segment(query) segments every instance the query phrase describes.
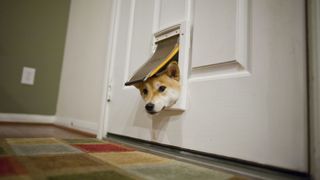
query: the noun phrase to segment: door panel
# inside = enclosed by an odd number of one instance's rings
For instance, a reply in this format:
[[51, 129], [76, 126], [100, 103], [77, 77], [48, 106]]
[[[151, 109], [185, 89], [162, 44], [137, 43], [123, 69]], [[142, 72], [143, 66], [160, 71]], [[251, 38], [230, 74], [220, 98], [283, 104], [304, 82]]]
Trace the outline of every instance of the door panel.
[[182, 21], [185, 19], [185, 9], [186, 1], [184, 0], [173, 0], [175, 1], [169, 0], [157, 0], [160, 1], [160, 7], [158, 7], [160, 11], [159, 14], [159, 25], [160, 29], [167, 27]]
[[[147, 0], [140, 0], [136, 1], [131, 1], [131, 9], [130, 24], [131, 26], [129, 30], [130, 35], [128, 45], [129, 45], [128, 49], [127, 58], [127, 63], [129, 64], [128, 71], [128, 75], [125, 80], [125, 81], [130, 78], [129, 76], [133, 74], [136, 69], [137, 69], [151, 56], [152, 48], [151, 44], [153, 39], [151, 35], [152, 34], [153, 14], [153, 8], [154, 6], [153, 1]], [[145, 37], [142, 40], [141, 37]]]
[[194, 2], [194, 19], [193, 38], [192, 61], [192, 67], [204, 66], [221, 63], [233, 61], [237, 58], [235, 57], [236, 35], [236, 30], [237, 0], [198, 0]]
[[[300, 0], [262, 0], [258, 1], [238, 0], [219, 1], [187, 0], [175, 1], [149, 0], [117, 0], [116, 18], [112, 57], [113, 66], [112, 79], [112, 98], [108, 105], [108, 132], [161, 143], [245, 160], [305, 172], [307, 171], [307, 127], [306, 82], [306, 67], [305, 2]], [[124, 87], [124, 83], [128, 78], [149, 56], [152, 50], [152, 31], [181, 20], [181, 16], [184, 20], [191, 21], [193, 27], [191, 55], [192, 68], [189, 79], [189, 102], [188, 109], [182, 113], [172, 111], [162, 113], [156, 116], [147, 115], [144, 110], [144, 103], [138, 91], [133, 87]]]

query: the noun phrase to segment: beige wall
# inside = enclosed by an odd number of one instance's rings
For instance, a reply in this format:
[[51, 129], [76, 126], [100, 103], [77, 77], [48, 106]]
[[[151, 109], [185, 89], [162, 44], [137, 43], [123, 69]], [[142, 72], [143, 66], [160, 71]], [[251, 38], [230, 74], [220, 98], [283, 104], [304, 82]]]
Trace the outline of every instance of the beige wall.
[[100, 120], [101, 106], [103, 98], [102, 97], [105, 69], [107, 47], [110, 22], [112, 1], [110, 0], [72, 0], [71, 4], [64, 57], [59, 94], [57, 106], [57, 123], [70, 126], [92, 132], [96, 132], [98, 124]]

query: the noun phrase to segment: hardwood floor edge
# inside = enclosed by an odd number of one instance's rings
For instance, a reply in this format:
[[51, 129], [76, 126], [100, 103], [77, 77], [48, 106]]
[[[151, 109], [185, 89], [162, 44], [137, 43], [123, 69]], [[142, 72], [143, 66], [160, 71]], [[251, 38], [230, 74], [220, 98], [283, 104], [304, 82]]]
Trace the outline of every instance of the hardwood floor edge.
[[58, 124], [51, 124], [54, 126], [58, 128], [64, 129], [69, 131], [79, 133], [79, 134], [87, 136], [91, 138], [96, 138], [97, 135], [90, 132], [85, 132], [85, 131], [70, 127], [68, 127]]
[[87, 136], [91, 138], [96, 138], [96, 134], [95, 134], [74, 128], [70, 127], [67, 127], [59, 124], [44, 122], [21, 122], [5, 121], [0, 121], [0, 125], [2, 124], [9, 125], [7, 124], [14, 125], [34, 125], [41, 126], [46, 125], [55, 127], [66, 130], [72, 132], [74, 132], [82, 135]]

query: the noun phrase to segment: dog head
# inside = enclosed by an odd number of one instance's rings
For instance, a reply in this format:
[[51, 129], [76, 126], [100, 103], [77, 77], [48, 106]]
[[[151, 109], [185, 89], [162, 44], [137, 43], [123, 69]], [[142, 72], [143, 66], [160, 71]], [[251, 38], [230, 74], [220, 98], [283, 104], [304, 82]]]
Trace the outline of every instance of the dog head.
[[142, 97], [146, 103], [145, 107], [146, 111], [150, 114], [155, 114], [159, 112], [165, 108], [174, 105], [178, 99], [180, 95], [180, 85], [179, 81], [180, 79], [180, 75], [179, 68], [177, 62], [173, 61], [166, 68], [164, 72], [159, 75], [150, 78], [146, 81], [142, 83], [135, 84], [135, 87], [139, 89]]

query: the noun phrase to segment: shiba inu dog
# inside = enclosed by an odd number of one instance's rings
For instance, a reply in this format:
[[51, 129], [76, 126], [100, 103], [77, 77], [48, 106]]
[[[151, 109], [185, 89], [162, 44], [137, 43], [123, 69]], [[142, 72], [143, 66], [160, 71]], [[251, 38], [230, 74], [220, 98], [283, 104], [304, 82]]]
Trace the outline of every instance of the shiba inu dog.
[[161, 111], [167, 107], [173, 106], [178, 99], [180, 95], [180, 73], [178, 65], [176, 61], [172, 61], [166, 66], [165, 70], [158, 74], [148, 79], [144, 82], [138, 83], [134, 86], [139, 89], [142, 97], [146, 103], [145, 107], [146, 111], [150, 114], [155, 114]]

